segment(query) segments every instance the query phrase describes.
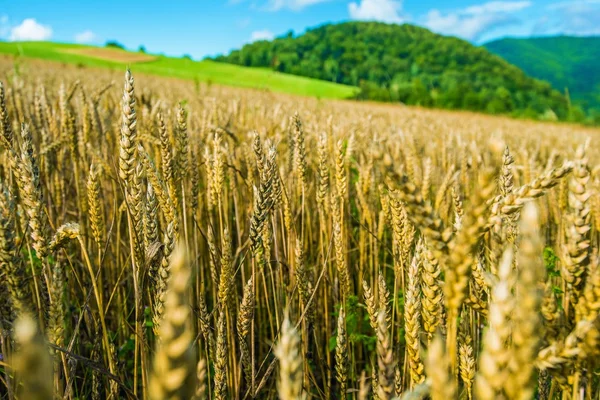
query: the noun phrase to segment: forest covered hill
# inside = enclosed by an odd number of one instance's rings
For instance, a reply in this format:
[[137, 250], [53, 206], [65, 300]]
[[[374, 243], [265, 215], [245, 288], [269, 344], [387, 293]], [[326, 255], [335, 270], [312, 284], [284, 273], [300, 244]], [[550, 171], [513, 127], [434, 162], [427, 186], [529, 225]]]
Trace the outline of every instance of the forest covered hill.
[[600, 114], [600, 69], [598, 65], [600, 58], [600, 37], [582, 37], [556, 36], [554, 37], [526, 38], [510, 38], [493, 41], [484, 45], [487, 49], [517, 66], [530, 76], [548, 81], [558, 90], [568, 92], [572, 101], [580, 110], [574, 109], [573, 112], [589, 111], [595, 108]]
[[228, 54], [215, 57], [216, 61], [254, 67], [267, 67], [277, 71], [357, 86], [361, 89], [356, 98], [451, 109], [461, 109], [541, 119], [569, 119], [571, 115], [567, 98], [563, 93], [553, 88], [550, 83], [532, 78], [520, 69], [484, 48], [454, 37], [441, 36], [423, 28], [407, 24], [400, 25], [375, 22], [345, 22], [338, 24], [329, 24], [310, 29], [300, 35], [290, 33], [270, 41], [264, 40], [248, 44]]

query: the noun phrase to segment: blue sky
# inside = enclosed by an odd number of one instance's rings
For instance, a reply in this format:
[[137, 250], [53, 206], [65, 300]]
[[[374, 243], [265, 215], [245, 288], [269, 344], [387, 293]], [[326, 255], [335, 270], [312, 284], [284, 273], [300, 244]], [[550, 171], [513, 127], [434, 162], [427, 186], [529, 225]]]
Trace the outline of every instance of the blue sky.
[[600, 35], [600, 0], [500, 0], [496, 1], [466, 0], [173, 0], [106, 0], [102, 1], [32, 0], [0, 0], [0, 40], [47, 40], [96, 44], [103, 44], [108, 40], [117, 40], [132, 50], [144, 45], [149, 52], [176, 55], [191, 54], [195, 59], [229, 51], [251, 41], [280, 35], [292, 30], [299, 34], [307, 28], [325, 23], [352, 20], [376, 20], [393, 23], [411, 23], [427, 27], [439, 33], [457, 36], [478, 44], [497, 37], [565, 34], [580, 35]]

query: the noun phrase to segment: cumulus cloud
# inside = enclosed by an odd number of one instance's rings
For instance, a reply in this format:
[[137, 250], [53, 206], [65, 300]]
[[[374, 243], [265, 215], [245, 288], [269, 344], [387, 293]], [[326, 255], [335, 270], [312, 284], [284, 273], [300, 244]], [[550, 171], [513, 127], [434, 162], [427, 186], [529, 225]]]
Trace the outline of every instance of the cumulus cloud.
[[286, 8], [296, 11], [300, 10], [306, 7], [325, 2], [331, 0], [269, 0], [267, 8], [272, 11], [277, 11]]
[[38, 23], [35, 19], [31, 18], [27, 18], [19, 25], [12, 28], [11, 27], [9, 40], [14, 41], [40, 41], [49, 40], [52, 36], [53, 31], [52, 31], [51, 27]]
[[87, 30], [82, 32], [75, 35], [75, 42], [78, 43], [89, 43], [94, 42], [97, 38], [96, 34], [90, 30]]
[[252, 42], [260, 40], [271, 40], [274, 38], [274, 34], [271, 31], [267, 30], [258, 30], [260, 31], [256, 31], [252, 32], [250, 40]]
[[373, 20], [394, 23], [401, 23], [405, 21], [400, 14], [402, 10], [402, 2], [394, 0], [360, 0], [360, 3], [353, 2], [348, 5], [348, 9], [350, 18], [358, 20]]
[[425, 26], [434, 31], [439, 33], [461, 37], [473, 41], [477, 41], [487, 32], [497, 27], [519, 23], [519, 19], [515, 17], [515, 13], [530, 7], [533, 3], [530, 1], [492, 1], [485, 3], [472, 6], [456, 11], [450, 12], [445, 14], [436, 9], [430, 10], [426, 17]]
[[433, 31], [443, 34], [457, 36], [468, 40], [475, 41], [479, 40], [483, 34], [494, 28], [501, 26], [513, 24], [519, 21], [514, 16], [503, 14], [492, 14], [464, 15], [457, 13], [442, 14], [439, 10], [433, 9], [427, 15], [426, 26]]
[[583, 36], [592, 35], [600, 35], [600, 26], [597, 21], [600, 21], [600, 0], [573, 0], [553, 3], [547, 6], [545, 10], [545, 14], [539, 18], [533, 29], [532, 34], [537, 35], [546, 35], [563, 34]]

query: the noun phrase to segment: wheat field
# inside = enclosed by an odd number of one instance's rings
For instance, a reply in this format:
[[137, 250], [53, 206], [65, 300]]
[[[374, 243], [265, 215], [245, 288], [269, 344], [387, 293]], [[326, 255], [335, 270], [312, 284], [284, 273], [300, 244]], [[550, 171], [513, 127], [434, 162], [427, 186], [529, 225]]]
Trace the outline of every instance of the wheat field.
[[1, 396], [6, 399], [440, 399], [599, 399], [600, 393], [600, 271], [598, 253], [600, 210], [597, 131], [567, 124], [550, 124], [388, 105], [320, 100], [157, 78], [37, 62], [17, 66], [7, 59], [0, 60], [0, 280]]

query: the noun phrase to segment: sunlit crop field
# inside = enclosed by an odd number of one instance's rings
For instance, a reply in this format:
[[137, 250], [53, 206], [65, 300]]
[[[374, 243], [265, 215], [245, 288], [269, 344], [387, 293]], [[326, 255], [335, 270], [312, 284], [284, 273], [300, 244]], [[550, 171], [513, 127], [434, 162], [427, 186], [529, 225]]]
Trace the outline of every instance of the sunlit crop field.
[[5, 399], [305, 399], [597, 399], [600, 394], [600, 270], [598, 263], [600, 212], [597, 130], [566, 124], [545, 124], [479, 115], [345, 101], [327, 101], [153, 77], [133, 72], [114, 72], [32, 61], [17, 65], [3, 58], [0, 65], [0, 325], [2, 358], [0, 392]]

